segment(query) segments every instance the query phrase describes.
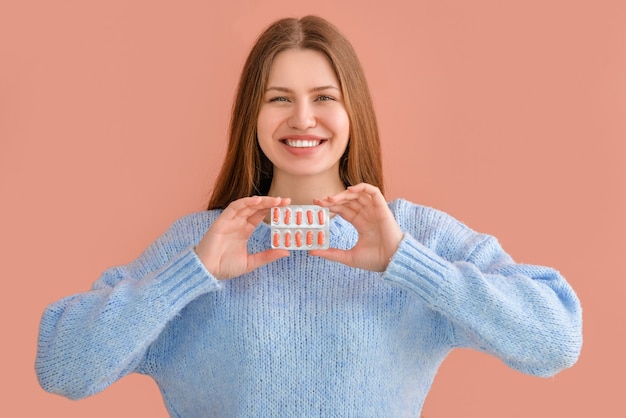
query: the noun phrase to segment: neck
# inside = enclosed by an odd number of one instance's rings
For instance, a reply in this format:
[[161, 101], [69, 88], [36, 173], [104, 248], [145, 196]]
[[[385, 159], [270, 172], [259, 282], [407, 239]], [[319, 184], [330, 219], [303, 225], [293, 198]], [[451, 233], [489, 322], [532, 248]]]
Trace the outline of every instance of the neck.
[[285, 176], [275, 172], [268, 194], [268, 196], [285, 197], [291, 198], [291, 204], [296, 205], [308, 205], [313, 204], [313, 199], [332, 196], [346, 189], [338, 174], [332, 177], [324, 176]]

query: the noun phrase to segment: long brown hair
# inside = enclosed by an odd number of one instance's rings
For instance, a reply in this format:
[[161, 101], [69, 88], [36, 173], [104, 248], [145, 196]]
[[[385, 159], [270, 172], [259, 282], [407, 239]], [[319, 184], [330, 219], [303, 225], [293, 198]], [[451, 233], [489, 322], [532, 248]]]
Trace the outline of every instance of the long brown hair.
[[257, 141], [256, 125], [272, 63], [278, 53], [291, 48], [311, 49], [323, 53], [328, 57], [340, 83], [350, 126], [350, 139], [346, 150], [340, 162], [340, 177], [346, 186], [366, 182], [378, 187], [383, 193], [382, 161], [378, 128], [372, 101], [362, 67], [350, 43], [332, 24], [319, 17], [308, 16], [301, 19], [287, 18], [276, 21], [259, 36], [246, 61], [240, 78], [232, 110], [229, 139], [225, 160], [216, 181], [207, 209], [223, 209], [234, 200], [253, 195], [266, 195], [271, 184], [273, 168], [271, 163], [261, 150]]

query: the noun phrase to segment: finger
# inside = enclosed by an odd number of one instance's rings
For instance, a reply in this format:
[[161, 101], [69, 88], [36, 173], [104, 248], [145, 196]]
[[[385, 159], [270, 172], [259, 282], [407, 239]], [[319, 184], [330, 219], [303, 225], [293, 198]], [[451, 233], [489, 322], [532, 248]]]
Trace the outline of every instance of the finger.
[[282, 201], [286, 199], [280, 197], [260, 196], [245, 199], [243, 202], [246, 205], [241, 207], [242, 210], [250, 209], [251, 210], [267, 209], [272, 207], [281, 205]]
[[269, 214], [268, 209], [264, 208], [257, 210], [256, 212], [249, 216], [247, 220], [249, 224], [254, 225], [255, 227], [259, 225], [268, 215]]
[[[284, 206], [290, 204], [290, 198], [271, 198], [267, 199], [264, 199], [256, 205], [249, 208], [249, 210], [242, 210], [239, 214], [247, 216], [247, 222], [255, 227], [259, 225], [264, 219], [268, 218], [269, 214], [269, 209], [273, 207], [280, 206]], [[255, 209], [254, 213], [249, 211]]]
[[350, 191], [356, 192], [360, 194], [364, 194], [368, 196], [372, 199], [377, 203], [382, 203], [386, 205], [386, 201], [382, 193], [379, 188], [366, 183], [362, 183], [354, 186], [349, 186], [348, 189]]
[[382, 193], [378, 187], [365, 183], [360, 183], [360, 184], [353, 186], [348, 187], [349, 190], [361, 191], [368, 194], [373, 200], [375, 204], [387, 206], [387, 203]]
[[360, 185], [350, 186], [345, 190], [333, 196], [329, 196], [326, 200], [330, 203], [336, 204], [345, 201], [351, 201], [356, 200], [360, 202], [364, 205], [370, 205], [372, 199], [376, 198], [381, 199], [384, 203], [384, 198], [378, 188], [362, 182]]
[[270, 208], [276, 206], [285, 206], [290, 204], [291, 200], [291, 198], [278, 197], [270, 196], [261, 196], [261, 202], [257, 205], [260, 207], [266, 208]]
[[268, 209], [274, 206], [283, 206], [289, 204], [290, 200], [289, 198], [274, 197], [266, 196], [253, 196], [239, 199], [227, 207], [227, 209], [231, 209], [229, 215], [233, 217], [240, 217], [247, 218], [253, 215], [259, 210], [263, 210]]
[[346, 190], [336, 195], [327, 197], [328, 201], [335, 204], [343, 202], [348, 201], [354, 200], [359, 198], [359, 193], [358, 191]]
[[224, 210], [222, 214], [223, 216], [231, 218], [241, 217], [252, 205], [255, 205], [262, 201], [260, 196], [254, 196], [252, 197], [247, 197], [235, 200], [228, 205]]
[[358, 198], [357, 196], [351, 193], [350, 194], [346, 193], [347, 194], [342, 193], [334, 196], [330, 196], [326, 198], [322, 199], [314, 199], [314, 203], [323, 207], [331, 208], [331, 207], [343, 205]]
[[331, 211], [337, 212], [342, 211], [346, 213], [353, 211], [355, 216], [362, 213], [365, 213], [365, 211], [372, 212], [368, 210], [374, 207], [374, 205], [371, 197], [364, 195], [353, 200], [346, 200], [329, 207]]
[[366, 183], [359, 183], [359, 184], [348, 186], [347, 189], [348, 190], [352, 191], [365, 192], [371, 195], [380, 194], [382, 194], [379, 188], [370, 184]]
[[336, 204], [350, 198], [350, 196], [355, 193], [347, 189], [334, 195], [323, 198], [318, 199], [314, 199], [314, 202], [319, 202], [325, 206]]
[[358, 215], [359, 211], [354, 209], [351, 206], [344, 204], [338, 205], [329, 207], [329, 210], [333, 213], [338, 215], [350, 222]]
[[362, 210], [363, 208], [364, 207], [369, 206], [357, 198], [354, 200], [347, 200], [335, 206], [340, 206], [342, 207], [349, 208], [357, 212]]
[[288, 250], [278, 249], [270, 249], [249, 255], [248, 258], [247, 272], [252, 271], [264, 265], [268, 264], [281, 258], [287, 257], [291, 254]]
[[[358, 191], [359, 198], [355, 200], [365, 207], [373, 208], [374, 210], [369, 212], [368, 216], [373, 219], [379, 219], [391, 217], [393, 216], [383, 195], [379, 188], [365, 183], [363, 183], [358, 185], [349, 187], [350, 190]], [[357, 207], [351, 206], [355, 209]]]
[[328, 260], [338, 262], [352, 267], [352, 262], [351, 253], [347, 250], [343, 250], [334, 248], [330, 248], [325, 250], [310, 250], [308, 255], [320, 257]]
[[329, 207], [335, 204], [328, 201], [328, 196], [327, 198], [319, 199], [313, 199], [313, 203], [320, 206], [325, 207]]

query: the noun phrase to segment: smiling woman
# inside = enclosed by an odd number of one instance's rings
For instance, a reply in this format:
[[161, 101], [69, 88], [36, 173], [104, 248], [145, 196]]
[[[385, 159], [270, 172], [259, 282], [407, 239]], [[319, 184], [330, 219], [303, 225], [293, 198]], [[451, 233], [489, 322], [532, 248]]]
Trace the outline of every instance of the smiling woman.
[[294, 204], [308, 204], [316, 197], [334, 195], [344, 190], [346, 186], [339, 176], [339, 162], [346, 152], [349, 136], [349, 120], [337, 78], [328, 59], [324, 54], [313, 50], [301, 49], [289, 49], [278, 54], [274, 60], [268, 79], [268, 86], [257, 120], [257, 134], [259, 145], [263, 153], [272, 162], [273, 170], [271, 187], [267, 194], [271, 196], [290, 196]]
[[[255, 194], [268, 195], [274, 172], [273, 164], [259, 147], [261, 123], [269, 123], [261, 112], [276, 115], [282, 108], [285, 125], [311, 123], [311, 118], [315, 119], [313, 111], [338, 109], [347, 114], [350, 141], [339, 162], [339, 176], [344, 187], [364, 182], [374, 185], [384, 192], [382, 165], [378, 127], [371, 97], [364, 73], [354, 50], [346, 38], [333, 26], [324, 20], [316, 17], [308, 17], [301, 19], [283, 19], [270, 26], [259, 38], [248, 56], [241, 75], [233, 108], [227, 154], [214, 188], [208, 209], [223, 209], [231, 202], [239, 198]], [[327, 110], [326, 117], [344, 117], [341, 112], [334, 116]], [[293, 97], [295, 86], [304, 91], [297, 92], [299, 97]], [[302, 135], [302, 130], [294, 129], [291, 135]], [[270, 103], [274, 103], [276, 107], [274, 112], [269, 113]], [[315, 72], [307, 65], [313, 65], [321, 72]], [[293, 67], [303, 74], [289, 71]], [[305, 91], [309, 97], [303, 102]], [[298, 115], [297, 111], [310, 113]], [[312, 196], [316, 197], [330, 195], [326, 194]], [[334, 103], [323, 103], [328, 100]], [[296, 83], [290, 85], [280, 83]]]
[[[65, 298], [48, 306], [41, 322], [36, 369], [43, 388], [74, 399], [92, 395], [132, 371], [149, 375], [157, 382], [172, 417], [344, 416], [377, 417], [419, 417], [426, 397], [440, 364], [455, 347], [468, 347], [491, 354], [519, 372], [549, 377], [577, 362], [581, 346], [581, 307], [573, 290], [554, 268], [515, 263], [494, 237], [478, 233], [443, 212], [401, 200], [386, 202], [383, 193], [380, 145], [372, 103], [361, 67], [348, 41], [327, 21], [312, 16], [301, 19], [283, 19], [270, 26], [255, 44], [243, 70], [234, 104], [227, 155], [207, 210], [181, 218], [132, 263], [106, 270], [90, 291]], [[291, 204], [316, 205], [318, 217], [294, 214], [296, 224], [324, 225], [321, 249], [290, 252], [291, 234], [286, 245], [273, 248], [271, 226], [263, 219], [278, 221], [283, 210], [285, 223], [291, 224]], [[314, 238], [294, 230], [294, 240], [298, 248]]]

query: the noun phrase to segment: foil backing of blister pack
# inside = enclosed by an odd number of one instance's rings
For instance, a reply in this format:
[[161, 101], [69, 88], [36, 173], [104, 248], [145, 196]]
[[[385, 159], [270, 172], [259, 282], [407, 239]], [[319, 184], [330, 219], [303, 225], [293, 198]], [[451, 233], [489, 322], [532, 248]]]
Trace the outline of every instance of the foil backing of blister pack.
[[320, 206], [314, 205], [292, 205], [288, 206], [271, 208], [270, 216], [271, 228], [271, 247], [275, 249], [300, 250], [325, 249], [329, 248], [329, 210]]

